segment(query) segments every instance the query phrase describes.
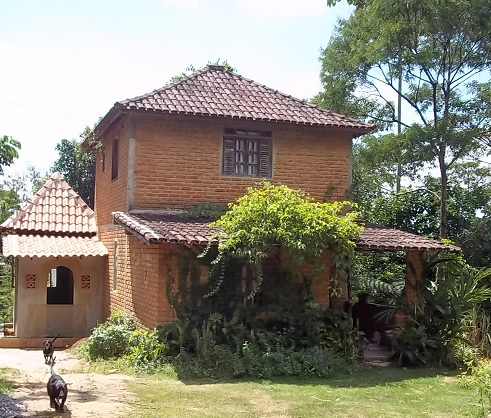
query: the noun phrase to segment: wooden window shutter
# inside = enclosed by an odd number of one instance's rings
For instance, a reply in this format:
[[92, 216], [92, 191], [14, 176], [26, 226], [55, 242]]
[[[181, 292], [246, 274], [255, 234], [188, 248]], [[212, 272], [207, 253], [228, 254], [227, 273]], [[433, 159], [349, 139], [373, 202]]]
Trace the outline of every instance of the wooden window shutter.
[[263, 140], [260, 144], [259, 151], [260, 156], [259, 159], [259, 176], [261, 177], [272, 178], [272, 147], [271, 141], [267, 141]]
[[231, 175], [235, 174], [235, 150], [234, 146], [235, 140], [233, 139], [224, 139], [223, 146], [223, 174]]

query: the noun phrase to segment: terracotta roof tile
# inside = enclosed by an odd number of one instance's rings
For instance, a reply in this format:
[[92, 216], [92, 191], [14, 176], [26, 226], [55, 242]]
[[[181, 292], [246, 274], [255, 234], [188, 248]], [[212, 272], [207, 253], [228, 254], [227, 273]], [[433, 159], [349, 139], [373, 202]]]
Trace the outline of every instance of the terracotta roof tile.
[[194, 244], [206, 244], [215, 230], [209, 227], [209, 219], [190, 219], [178, 214], [171, 214], [167, 212], [160, 213], [153, 211], [136, 211], [129, 213], [117, 212], [113, 213], [114, 222], [123, 226], [128, 230], [148, 243], [168, 242]]
[[431, 239], [407, 232], [374, 224], [365, 224], [365, 229], [361, 234], [356, 246], [358, 250], [394, 251], [418, 250], [435, 251], [445, 251], [456, 252], [461, 251], [459, 247], [452, 245], [443, 243], [437, 240]]
[[[148, 243], [170, 242], [192, 244], [207, 244], [214, 231], [209, 226], [210, 219], [199, 219], [185, 218], [182, 214], [165, 211], [134, 211], [129, 213], [117, 212], [113, 213], [114, 223], [121, 225], [128, 231]], [[458, 247], [403, 231], [367, 223], [356, 244], [356, 250], [373, 251], [401, 251], [414, 250], [437, 251], [461, 251]]]
[[123, 110], [141, 110], [166, 113], [247, 119], [262, 121], [283, 122], [297, 124], [348, 128], [354, 131], [359, 135], [371, 131], [374, 126], [340, 114], [315, 106], [310, 103], [279, 92], [229, 71], [223, 67], [215, 65], [209, 65], [201, 70], [175, 83], [169, 84], [150, 93], [116, 103], [114, 107]]
[[2, 238], [2, 251], [4, 256], [35, 257], [65, 256], [69, 257], [76, 256], [103, 256], [108, 254], [107, 249], [97, 237], [79, 237], [57, 236], [21, 235], [7, 235]]
[[95, 235], [97, 231], [94, 212], [68, 184], [60, 173], [54, 173], [50, 178], [41, 188], [22, 208], [17, 211], [0, 226], [1, 231], [20, 234], [35, 233], [40, 234]]

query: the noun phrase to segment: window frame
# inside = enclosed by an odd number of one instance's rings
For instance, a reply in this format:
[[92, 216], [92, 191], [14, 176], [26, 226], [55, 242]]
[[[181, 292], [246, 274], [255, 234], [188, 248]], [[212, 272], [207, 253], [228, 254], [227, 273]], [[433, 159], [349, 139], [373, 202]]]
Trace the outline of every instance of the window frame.
[[[221, 176], [234, 177], [264, 178], [271, 179], [273, 170], [273, 160], [272, 156], [273, 152], [272, 135], [272, 131], [235, 128], [223, 128], [223, 134], [222, 151]], [[242, 165], [241, 170], [238, 164]]]
[[115, 138], [112, 143], [111, 158], [111, 180], [115, 180], [118, 178], [119, 174], [119, 138]]

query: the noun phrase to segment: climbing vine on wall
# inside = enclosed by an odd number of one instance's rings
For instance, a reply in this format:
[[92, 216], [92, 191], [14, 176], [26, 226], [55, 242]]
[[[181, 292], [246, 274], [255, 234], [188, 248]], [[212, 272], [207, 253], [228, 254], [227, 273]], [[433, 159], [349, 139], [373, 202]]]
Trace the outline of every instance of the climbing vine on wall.
[[[217, 256], [212, 263], [214, 269], [220, 269], [221, 262], [228, 257], [241, 259], [255, 266], [258, 278], [256, 291], [260, 287], [262, 279], [262, 260], [270, 255], [274, 248], [280, 245], [288, 249], [292, 261], [298, 263], [307, 262], [312, 263], [319, 262], [320, 257], [328, 248], [331, 252], [333, 271], [331, 289], [334, 293], [338, 288], [339, 276], [347, 271], [354, 249], [354, 243], [362, 229], [356, 222], [358, 216], [353, 203], [347, 201], [331, 203], [316, 202], [307, 193], [281, 185], [274, 185], [268, 182], [262, 182], [256, 187], [248, 188], [247, 193], [235, 202], [230, 204], [227, 212], [210, 225], [219, 229], [214, 237], [219, 243]], [[346, 208], [352, 208], [348, 213]]]

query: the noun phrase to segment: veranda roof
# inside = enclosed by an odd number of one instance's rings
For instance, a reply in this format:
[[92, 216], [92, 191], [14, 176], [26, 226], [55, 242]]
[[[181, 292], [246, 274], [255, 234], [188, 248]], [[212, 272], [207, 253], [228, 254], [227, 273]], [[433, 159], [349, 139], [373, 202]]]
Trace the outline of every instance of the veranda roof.
[[44, 257], [57, 256], [61, 257], [100, 256], [104, 256], [108, 254], [107, 249], [97, 237], [78, 237], [56, 236], [20, 235], [7, 235], [2, 238], [2, 251], [4, 256], [25, 257]]
[[[193, 245], [203, 245], [208, 243], [212, 235], [216, 231], [209, 226], [210, 219], [185, 217], [181, 211], [152, 211], [113, 212], [113, 222], [124, 227], [130, 233], [150, 244], [166, 243], [179, 243]], [[406, 251], [411, 250], [457, 252], [461, 249], [455, 246], [407, 232], [374, 224], [365, 224], [365, 228], [356, 243], [356, 249], [360, 251]]]

